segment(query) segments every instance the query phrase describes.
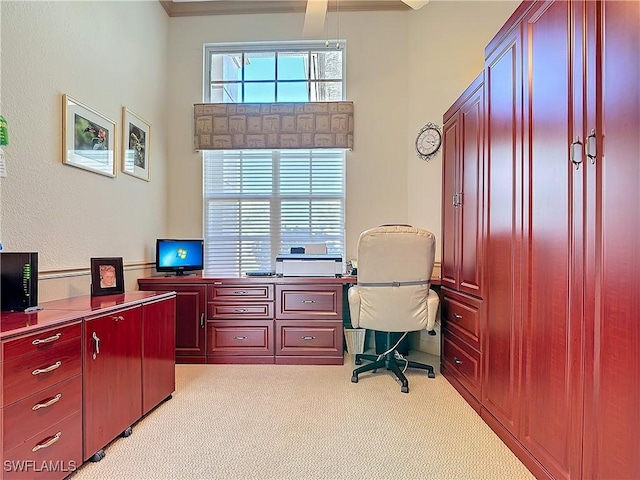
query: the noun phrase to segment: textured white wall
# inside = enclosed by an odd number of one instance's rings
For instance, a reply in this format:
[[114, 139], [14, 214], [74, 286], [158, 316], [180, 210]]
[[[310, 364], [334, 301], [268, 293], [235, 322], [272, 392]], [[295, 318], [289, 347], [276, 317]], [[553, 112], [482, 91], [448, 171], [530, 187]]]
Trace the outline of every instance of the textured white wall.
[[[159, 2], [17, 2], [2, 2], [1, 11], [2, 68], [0, 110], [9, 123], [10, 145], [4, 148], [9, 176], [0, 180], [1, 204], [0, 237], [7, 251], [39, 251], [40, 270], [46, 276], [40, 283], [40, 300], [89, 293], [89, 276], [64, 277], [67, 270], [88, 268], [92, 256], [121, 256], [126, 264], [137, 264], [152, 260], [155, 238], [166, 233], [167, 82], [168, 18]], [[146, 182], [120, 172], [115, 179], [64, 165], [61, 161], [62, 116], [61, 97], [64, 92], [117, 122], [121, 138], [121, 107], [126, 106], [152, 124], [150, 168], [151, 182]], [[46, 273], [62, 270], [62, 278], [47, 279]]]
[[[354, 257], [358, 235], [363, 230], [381, 223], [406, 222], [407, 208], [406, 136], [407, 72], [407, 17], [403, 12], [379, 13], [342, 13], [340, 17], [340, 37], [347, 40], [347, 99], [355, 102], [354, 150], [347, 153], [347, 202], [346, 206], [347, 256]], [[200, 155], [193, 153], [192, 126], [193, 104], [202, 101], [202, 83], [203, 43], [253, 41], [278, 41], [299, 40], [304, 18], [302, 14], [271, 14], [234, 16], [174, 18], [170, 24], [170, 116], [174, 120], [169, 148], [169, 174], [172, 180], [169, 189], [169, 224], [172, 235], [202, 235], [202, 167]], [[330, 12], [328, 20], [329, 30], [335, 39], [337, 26], [334, 14]]]
[[[428, 163], [418, 160], [414, 151], [415, 136], [424, 123], [430, 121], [441, 125], [443, 113], [482, 69], [485, 46], [516, 7], [519, 2], [503, 1], [474, 2], [434, 1], [419, 11], [395, 12], [344, 12], [340, 14], [340, 37], [347, 40], [347, 99], [355, 103], [354, 151], [347, 153], [346, 258], [355, 258], [358, 237], [361, 231], [383, 223], [400, 222], [430, 229], [440, 238], [441, 153]], [[173, 235], [202, 235], [202, 205], [201, 194], [202, 168], [200, 156], [192, 151], [192, 104], [202, 100], [202, 44], [220, 42], [299, 40], [303, 22], [302, 14], [175, 18], [170, 21], [170, 115], [175, 121], [169, 146], [170, 204], [168, 221]], [[328, 29], [332, 37], [336, 36], [337, 22], [333, 13], [329, 13]]]
[[440, 261], [442, 173], [442, 150], [428, 162], [418, 159], [413, 146], [417, 134], [424, 124], [432, 122], [442, 126], [443, 114], [482, 70], [484, 65], [484, 48], [518, 6], [520, 1], [503, 0], [499, 1], [432, 1], [420, 10], [413, 12], [409, 15], [409, 40], [408, 61], [410, 66], [409, 101], [407, 109], [408, 125], [406, 132], [406, 141], [411, 144], [408, 160], [408, 219], [411, 224], [425, 228], [435, 233], [438, 244], [436, 260]]

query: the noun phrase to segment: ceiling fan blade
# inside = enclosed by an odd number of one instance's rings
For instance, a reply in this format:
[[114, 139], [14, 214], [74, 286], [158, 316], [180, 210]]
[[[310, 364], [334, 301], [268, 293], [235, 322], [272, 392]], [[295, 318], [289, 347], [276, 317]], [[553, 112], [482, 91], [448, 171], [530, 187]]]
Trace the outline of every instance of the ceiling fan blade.
[[327, 11], [328, 0], [308, 0], [307, 3], [303, 29], [303, 38], [323, 38], [325, 18]]
[[415, 10], [417, 10], [421, 8], [426, 5], [429, 1], [430, 0], [401, 0], [410, 7]]

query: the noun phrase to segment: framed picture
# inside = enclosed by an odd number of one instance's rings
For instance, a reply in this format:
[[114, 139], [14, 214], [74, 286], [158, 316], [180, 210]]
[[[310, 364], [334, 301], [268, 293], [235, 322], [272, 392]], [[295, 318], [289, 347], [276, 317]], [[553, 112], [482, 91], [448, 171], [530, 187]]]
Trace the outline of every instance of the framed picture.
[[108, 258], [91, 258], [91, 296], [98, 296], [124, 293], [124, 285], [123, 262], [122, 257], [110, 257]]
[[116, 152], [115, 147], [117, 140], [116, 123], [106, 117], [69, 96], [64, 93], [63, 98], [63, 163], [69, 165], [111, 177], [116, 177]]
[[150, 142], [151, 125], [145, 120], [132, 112], [123, 106], [123, 141], [122, 164], [122, 171], [128, 174], [149, 182]]

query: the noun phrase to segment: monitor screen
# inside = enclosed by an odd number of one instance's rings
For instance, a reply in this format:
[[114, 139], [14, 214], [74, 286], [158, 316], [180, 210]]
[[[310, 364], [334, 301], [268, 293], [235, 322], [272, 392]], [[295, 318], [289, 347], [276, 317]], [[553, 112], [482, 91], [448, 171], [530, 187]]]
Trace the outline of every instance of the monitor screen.
[[156, 246], [156, 270], [160, 272], [174, 272], [178, 275], [182, 275], [186, 271], [194, 271], [203, 269], [203, 240], [193, 239], [157, 239]]

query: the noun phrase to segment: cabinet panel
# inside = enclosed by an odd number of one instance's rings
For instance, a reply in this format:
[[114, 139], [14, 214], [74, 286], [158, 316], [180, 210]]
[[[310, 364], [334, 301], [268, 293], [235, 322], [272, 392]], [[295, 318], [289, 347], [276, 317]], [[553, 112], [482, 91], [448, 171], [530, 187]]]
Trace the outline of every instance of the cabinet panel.
[[586, 278], [596, 280], [588, 283], [586, 313], [588, 338], [593, 338], [593, 346], [587, 350], [587, 360], [584, 474], [584, 478], [640, 479], [640, 347], [640, 296], [638, 292], [640, 281], [640, 189], [640, 136], [638, 130], [640, 123], [640, 57], [637, 52], [640, 41], [640, 2], [605, 1], [597, 4], [595, 27], [604, 35], [594, 47], [603, 60], [601, 76], [598, 80], [595, 97], [603, 102], [591, 108], [587, 130], [592, 129], [596, 118], [597, 145], [595, 163], [587, 162], [586, 169], [590, 185], [588, 233], [593, 240], [589, 245], [587, 258], [589, 262]]
[[456, 237], [459, 227], [457, 211], [457, 194], [459, 182], [457, 177], [460, 152], [459, 151], [459, 115], [457, 111], [451, 118], [446, 120], [443, 129], [443, 174], [442, 225], [441, 272], [441, 284], [455, 290], [458, 286], [457, 280], [458, 276], [457, 268]]
[[126, 310], [120, 310], [104, 316], [88, 319], [85, 324], [84, 341], [84, 421], [85, 429], [84, 452], [85, 458], [89, 458], [139, 419], [142, 415], [141, 370], [141, 306]]
[[[31, 437], [21, 445], [5, 453], [3, 467], [5, 480], [14, 479], [23, 479], [28, 480], [39, 479], [62, 479], [71, 474], [82, 462], [82, 411], [77, 411], [61, 421], [47, 428]], [[44, 462], [51, 471], [34, 472], [35, 466], [41, 467]], [[18, 467], [19, 464], [31, 466], [19, 472]], [[7, 472], [7, 465], [11, 471]], [[13, 464], [17, 466], [12, 469]]]
[[151, 303], [144, 304], [142, 308], [142, 414], [145, 414], [175, 391], [175, 318], [176, 304], [175, 297]]
[[70, 325], [43, 331], [36, 334], [30, 335], [5, 342], [2, 345], [4, 360], [7, 361], [22, 355], [40, 352], [46, 352], [55, 349], [56, 345], [81, 336], [82, 325], [79, 321]]
[[81, 373], [82, 369], [81, 351], [82, 346], [80, 337], [55, 345], [46, 351], [29, 354], [3, 363], [3, 397], [5, 406], [10, 404], [26, 396], [48, 387], [72, 376]]
[[242, 322], [236, 321], [208, 321], [209, 349], [208, 354], [217, 356], [224, 355], [274, 355], [273, 328], [273, 320], [247, 320]]
[[519, 378], [521, 326], [520, 307], [520, 239], [522, 203], [516, 192], [521, 191], [522, 173], [522, 93], [522, 52], [521, 29], [517, 27], [505, 37], [487, 60], [485, 71], [485, 85], [488, 115], [487, 120], [487, 157], [486, 186], [486, 259], [484, 269], [485, 302], [487, 325], [483, 348], [484, 362], [483, 407], [508, 429], [515, 434], [518, 430], [519, 406]]
[[302, 286], [288, 286], [276, 285], [276, 318], [281, 319], [307, 319], [320, 318], [338, 320], [342, 318], [342, 304], [343, 298], [341, 286], [318, 286], [314, 285]]
[[276, 355], [339, 355], [341, 358], [343, 354], [343, 326], [341, 321], [310, 321], [298, 322], [291, 320], [276, 320]]
[[238, 303], [237, 298], [235, 303], [217, 303], [209, 302], [207, 309], [207, 317], [210, 319], [244, 319], [248, 318], [259, 319], [273, 319], [273, 302], [254, 302]]
[[251, 300], [274, 300], [274, 285], [231, 285], [221, 282], [215, 282], [214, 285], [209, 285], [208, 290], [208, 300], [211, 301], [225, 300], [237, 302], [240, 297], [242, 301]]
[[481, 388], [481, 354], [476, 350], [470, 347], [463, 341], [449, 332], [449, 334], [443, 337], [443, 347], [442, 360], [445, 364], [446, 368], [456, 373], [456, 379], [466, 387], [475, 398], [480, 398]]
[[4, 429], [3, 448], [5, 452], [16, 447], [39, 432], [63, 419], [72, 413], [82, 409], [82, 376], [78, 374], [73, 377], [27, 397], [5, 408], [2, 412]]
[[481, 328], [482, 328], [481, 317], [481, 302], [477, 299], [452, 292], [447, 289], [442, 289], [442, 295], [441, 316], [443, 325], [448, 330], [454, 333], [464, 340], [475, 349], [480, 350]]

